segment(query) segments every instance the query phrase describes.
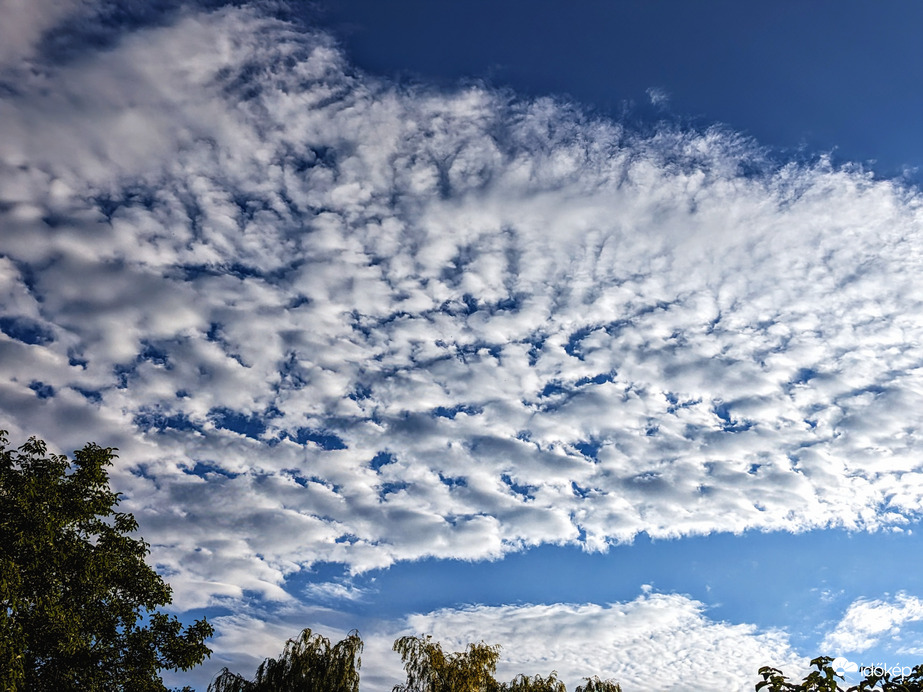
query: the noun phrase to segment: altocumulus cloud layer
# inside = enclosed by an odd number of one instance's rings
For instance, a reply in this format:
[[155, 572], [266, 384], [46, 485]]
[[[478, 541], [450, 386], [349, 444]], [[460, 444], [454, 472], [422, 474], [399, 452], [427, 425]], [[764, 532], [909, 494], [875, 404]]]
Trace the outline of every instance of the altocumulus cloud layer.
[[[484, 641], [502, 646], [497, 678], [506, 681], [523, 672], [546, 675], [555, 669], [572, 690], [590, 673], [619, 680], [627, 690], [676, 691], [694, 689], [753, 690], [756, 669], [770, 661], [794, 673], [806, 666], [792, 651], [786, 634], [775, 630], [761, 631], [751, 625], [716, 622], [708, 617], [703, 604], [684, 595], [652, 593], [648, 587], [642, 587], [643, 593], [632, 601], [608, 604], [569, 604], [485, 606], [440, 609], [381, 624], [363, 635], [365, 646], [362, 671], [362, 689], [387, 690], [404, 677], [398, 657], [389, 651], [395, 638], [405, 634], [431, 633], [449, 651], [463, 651], [469, 642]], [[267, 623], [265, 618], [237, 614], [216, 619], [220, 637], [213, 643], [220, 657], [242, 662], [240, 668], [255, 668], [264, 656], [277, 656], [281, 641], [303, 626], [304, 616], [290, 613], [283, 617], [287, 624]], [[346, 633], [330, 633], [335, 640]]]
[[551, 100], [525, 101], [480, 86], [444, 92], [381, 82], [353, 70], [328, 37], [300, 32], [245, 8], [185, 15], [169, 26], [136, 31], [111, 47], [57, 64], [7, 67], [0, 111], [0, 404], [15, 438], [36, 432], [68, 451], [90, 439], [122, 450], [115, 478], [183, 607], [250, 590], [283, 600], [285, 577], [315, 561], [335, 561], [360, 571], [428, 556], [486, 560], [536, 544], [577, 542], [594, 551], [644, 532], [659, 537], [752, 529], [799, 531], [813, 527], [896, 528], [919, 517], [923, 488], [920, 458], [923, 320], [919, 280], [923, 227], [919, 193], [826, 163], [774, 165], [734, 133], [663, 128], [643, 136]]

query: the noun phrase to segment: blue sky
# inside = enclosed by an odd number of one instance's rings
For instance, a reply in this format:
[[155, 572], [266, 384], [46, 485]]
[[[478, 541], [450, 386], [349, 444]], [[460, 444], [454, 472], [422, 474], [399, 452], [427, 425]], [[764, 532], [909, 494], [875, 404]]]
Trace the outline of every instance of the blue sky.
[[923, 240], [921, 105], [920, 7], [912, 3], [581, 3], [578, 10], [560, 3], [100, 3], [76, 1], [9, 6], [0, 38], [0, 410], [14, 441], [34, 433], [67, 452], [90, 440], [121, 449], [112, 479], [152, 547], [151, 560], [174, 587], [176, 611], [189, 620], [206, 613], [218, 628], [209, 664], [170, 682], [204, 686], [223, 665], [247, 673], [306, 625], [335, 639], [357, 627], [366, 641], [362, 690], [389, 690], [401, 676], [390, 642], [405, 633], [430, 633], [457, 649], [478, 638], [503, 645], [500, 676], [558, 670], [572, 689], [584, 674], [616, 678], [631, 690], [752, 689], [757, 667], [768, 663], [796, 672], [820, 652], [888, 667], [923, 661], [923, 586], [920, 565], [923, 298], [919, 286]]

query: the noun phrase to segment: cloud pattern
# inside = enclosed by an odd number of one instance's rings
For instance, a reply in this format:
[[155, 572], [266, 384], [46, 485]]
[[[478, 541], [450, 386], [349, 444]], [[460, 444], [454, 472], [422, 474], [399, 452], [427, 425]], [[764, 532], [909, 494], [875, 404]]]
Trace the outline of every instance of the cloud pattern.
[[575, 543], [595, 551], [636, 536], [675, 537], [719, 531], [897, 528], [920, 517], [923, 306], [920, 282], [922, 216], [919, 191], [826, 162], [778, 163], [748, 140], [719, 128], [696, 132], [665, 124], [641, 134], [554, 99], [531, 100], [478, 85], [446, 91], [376, 80], [352, 68], [331, 39], [239, 7], [181, 15], [173, 24], [135, 31], [105, 49], [59, 65], [35, 62], [33, 70], [7, 69], [0, 118], [0, 405], [14, 434], [40, 434], [65, 450], [91, 439], [122, 450], [115, 480], [185, 608], [250, 591], [284, 601], [286, 576], [316, 561], [341, 562], [356, 572], [423, 557], [489, 559], [541, 543]]
[[[901, 627], [907, 623], [917, 623], [923, 620], [923, 600], [901, 591], [889, 600], [860, 598], [851, 604], [840, 621], [825, 637], [822, 646], [833, 651], [851, 653], [862, 653], [877, 645], [883, 638], [892, 638], [900, 642]], [[918, 649], [911, 652], [916, 656], [920, 653]]]
[[[704, 604], [685, 595], [657, 593], [646, 586], [635, 600], [605, 604], [536, 604], [447, 608], [382, 622], [361, 633], [365, 646], [362, 658], [362, 688], [373, 692], [391, 690], [395, 683], [405, 678], [398, 655], [391, 651], [393, 640], [404, 635], [433, 634], [446, 651], [462, 651], [470, 643], [481, 641], [502, 646], [496, 678], [510, 681], [517, 673], [547, 675], [554, 669], [571, 690], [592, 674], [618, 680], [624, 688], [641, 692], [682, 691], [692, 689], [752, 690], [758, 678], [757, 669], [771, 661], [792, 676], [807, 669], [807, 661], [794, 654], [787, 636], [778, 630], [762, 631], [752, 625], [728, 623], [711, 619]], [[290, 611], [281, 618], [286, 624], [267, 624], [266, 617], [255, 614], [221, 616], [216, 622], [221, 635], [214, 643], [216, 655], [210, 666], [218, 668], [226, 661], [248, 661], [251, 670], [266, 656], [277, 656], [285, 640], [307, 620], [315, 621], [324, 614], [312, 612], [309, 619]], [[347, 631], [321, 628], [320, 632], [335, 642], [345, 636]], [[202, 686], [209, 681], [202, 670]]]

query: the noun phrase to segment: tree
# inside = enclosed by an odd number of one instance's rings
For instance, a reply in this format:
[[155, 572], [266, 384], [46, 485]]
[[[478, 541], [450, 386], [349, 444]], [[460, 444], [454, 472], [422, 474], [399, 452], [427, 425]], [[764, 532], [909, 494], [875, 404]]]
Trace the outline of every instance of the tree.
[[789, 682], [780, 669], [764, 666], [758, 671], [763, 680], [756, 684], [755, 691], [777, 692], [923, 692], [923, 664], [913, 668], [909, 675], [893, 677], [887, 670], [867, 670], [867, 675], [855, 685], [845, 689], [840, 687], [837, 680], [845, 680], [830, 664], [835, 660], [827, 656], [821, 656], [811, 660], [811, 665], [818, 670], [811, 671], [800, 683]]
[[[494, 678], [500, 650], [498, 645], [488, 645], [483, 642], [468, 645], [465, 651], [446, 654], [439, 643], [433, 641], [429, 634], [422, 637], [406, 636], [394, 641], [393, 649], [401, 654], [407, 676], [406, 683], [393, 687], [393, 692], [566, 692], [566, 687], [553, 670], [549, 677], [518, 675], [510, 683], [500, 683]], [[577, 688], [577, 692], [621, 692], [620, 686], [612, 680], [601, 681], [598, 677], [584, 678], [588, 685]]]
[[363, 645], [357, 631], [353, 630], [345, 639], [332, 646], [328, 639], [305, 628], [297, 639], [289, 639], [279, 659], [267, 658], [258, 668], [255, 681], [250, 681], [224, 668], [208, 687], [208, 692], [358, 692], [359, 681], [360, 655]]
[[203, 643], [214, 631], [204, 618], [184, 629], [176, 618], [156, 610], [171, 603], [172, 590], [144, 560], [150, 549], [147, 543], [130, 535], [139, 528], [132, 514], [114, 511], [120, 496], [109, 489], [107, 468], [116, 456], [113, 449], [91, 444], [74, 453], [73, 463], [63, 455], [47, 454], [45, 443], [34, 437], [17, 449], [8, 449], [6, 431], [0, 431], [0, 672], [0, 688], [5, 690], [102, 692], [121, 689], [143, 692], [167, 690], [159, 676], [161, 670], [187, 670], [201, 663], [212, 652]]
[[576, 692], [622, 692], [619, 684], [612, 680], [601, 680], [596, 676], [589, 678], [584, 678], [587, 684], [576, 687]]
[[438, 642], [433, 642], [430, 634], [422, 637], [409, 636], [401, 637], [394, 642], [393, 650], [400, 654], [407, 674], [407, 683], [393, 687], [393, 692], [494, 692], [499, 686], [493, 676], [499, 656], [500, 646], [491, 646], [484, 643], [469, 644], [464, 652], [445, 653]]
[[532, 676], [528, 676], [521, 674], [515, 677], [511, 682], [500, 685], [501, 692], [566, 692], [566, 687], [564, 683], [557, 678], [557, 672], [553, 671], [548, 677], [544, 678], [539, 675]]

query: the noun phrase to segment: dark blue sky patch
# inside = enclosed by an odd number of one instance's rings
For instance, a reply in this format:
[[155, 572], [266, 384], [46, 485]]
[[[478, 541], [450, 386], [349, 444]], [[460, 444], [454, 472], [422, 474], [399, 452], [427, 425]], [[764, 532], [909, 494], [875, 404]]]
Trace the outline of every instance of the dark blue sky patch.
[[530, 349], [528, 353], [529, 365], [531, 367], [535, 366], [540, 356], [547, 338], [546, 334], [535, 333], [527, 340], [524, 342], [530, 344]]
[[568, 391], [560, 382], [555, 380], [547, 383], [543, 388], [539, 395], [540, 398], [544, 398], [566, 393]]
[[514, 312], [520, 310], [523, 304], [525, 295], [516, 293], [518, 294], [512, 294], [496, 303], [496, 311], [505, 311]]
[[191, 470], [186, 473], [207, 479], [210, 476], [218, 475], [229, 479], [233, 479], [238, 477], [242, 474], [229, 471], [223, 468], [219, 465], [213, 462], [196, 460], [195, 464]]
[[[56, 62], [67, 62], [78, 58], [88, 52], [112, 48], [126, 34], [149, 27], [166, 26], [174, 20], [176, 14], [185, 3], [181, 0], [130, 0], [126, 2], [89, 4], [90, 11], [78, 11], [63, 22], [46, 33], [40, 47], [41, 54], [46, 59]], [[230, 3], [213, 0], [197, 0], [197, 4], [203, 7], [216, 7]]]
[[282, 473], [292, 479], [295, 483], [303, 488], [307, 488], [311, 480], [301, 474], [301, 472], [297, 469], [282, 469]]
[[92, 202], [107, 220], [111, 222], [113, 216], [118, 209], [122, 206], [122, 202], [109, 195], [102, 195], [91, 199]]
[[[745, 130], [769, 146], [791, 151], [800, 145], [825, 152], [842, 145], [841, 157], [861, 161], [878, 158], [887, 171], [918, 162], [921, 143], [911, 96], [897, 99], [893, 94], [913, 94], [919, 79], [919, 41], [912, 29], [919, 25], [920, 11], [913, 3], [821, 3], [765, 6], [751, 3], [720, 3], [704, 8], [675, 0], [658, 4], [611, 2], [581, 3], [580, 12], [556, 3], [507, 2], [491, 6], [490, 21], [485, 21], [483, 3], [457, 3], [446, 7], [419, 2], [403, 3], [404, 12], [371, 0], [325, 0], [325, 13], [311, 17], [311, 26], [326, 25], [337, 33], [357, 66], [376, 74], [407, 75], [448, 86], [475, 76], [534, 96], [561, 92], [635, 126], [668, 119], [673, 111], [698, 114], [709, 123], [720, 121]], [[669, 99], [669, 109], [650, 103], [645, 90], [653, 85], [662, 86]], [[860, 26], [879, 29], [865, 34], [861, 45], [855, 40]], [[898, 75], [886, 69], [894, 64], [908, 67]], [[861, 127], [869, 123], [884, 122], [890, 127]]]
[[259, 197], [247, 195], [239, 191], [230, 193], [231, 201], [237, 206], [240, 219], [250, 221], [259, 215], [267, 213], [278, 218], [278, 214], [273, 208], [267, 199]]
[[722, 422], [722, 429], [726, 432], [742, 432], [748, 430], [753, 427], [753, 422], [745, 420], [739, 420], [732, 416], [731, 409], [729, 404], [722, 403], [717, 405], [713, 408], [713, 412]]
[[209, 412], [209, 416], [217, 428], [224, 429], [255, 439], [259, 439], [266, 429], [266, 425], [258, 414], [246, 414], [223, 407], [213, 409]]
[[579, 486], [576, 482], [572, 481], [571, 486], [574, 495], [582, 499], [588, 497], [591, 491], [591, 488], [586, 488]]
[[70, 387], [92, 403], [97, 404], [101, 403], [102, 399], [102, 395], [101, 391], [77, 386]]
[[384, 466], [395, 462], [396, 458], [390, 452], [380, 451], [372, 458], [369, 464], [370, 468], [377, 471]]
[[564, 347], [565, 353], [582, 361], [584, 357], [580, 350], [580, 342], [598, 328], [595, 326], [586, 326], [578, 329], [571, 333]]
[[598, 453], [602, 446], [602, 442], [591, 440], [573, 443], [574, 448], [578, 450], [582, 455], [596, 462], [598, 461]]
[[290, 310], [295, 309], [311, 304], [312, 300], [308, 297], [302, 294], [298, 294], [292, 298], [286, 306], [286, 309]]
[[446, 407], [440, 406], [433, 409], [432, 414], [435, 417], [441, 417], [450, 419], [454, 419], [458, 413], [464, 413], [468, 415], [477, 415], [482, 413], [483, 409], [479, 407], [467, 405], [457, 405], [452, 407]]
[[340, 437], [333, 433], [327, 431], [308, 428], [299, 428], [296, 433], [295, 440], [302, 445], [308, 442], [313, 442], [325, 450], [329, 451], [347, 449], [347, 445]]
[[150, 362], [156, 365], [165, 366], [169, 369], [171, 369], [169, 361], [168, 352], [163, 348], [148, 341], [142, 341], [142, 349], [137, 358], [139, 362], [145, 361]]
[[371, 397], [373, 392], [371, 386], [361, 383], [357, 383], [353, 388], [352, 392], [347, 396], [354, 401], [359, 401], [367, 399]]
[[714, 406], [712, 410], [715, 415], [726, 425], [730, 425], [732, 423], [732, 419], [729, 406], [723, 403]]
[[239, 262], [235, 262], [222, 266], [219, 270], [221, 274], [229, 274], [241, 279], [256, 278], [269, 278], [269, 276], [259, 268]]
[[116, 387], [120, 389], [124, 389], [128, 387], [129, 381], [136, 372], [136, 366], [133, 362], [132, 364], [117, 364], [113, 366], [113, 375], [116, 380]]
[[605, 332], [612, 337], [616, 337], [622, 334], [623, 331], [632, 327], [634, 322], [630, 319], [620, 319], [608, 323], [604, 328]]
[[336, 156], [335, 152], [332, 148], [324, 146], [309, 147], [299, 147], [297, 151], [290, 149], [283, 154], [282, 163], [285, 167], [297, 174], [302, 174], [313, 168], [326, 165], [330, 167], [336, 167]]
[[439, 481], [450, 489], [461, 487], [467, 487], [467, 480], [463, 477], [452, 477], [446, 476], [439, 472]]
[[[7, 259], [11, 261], [18, 271], [22, 282], [35, 300], [39, 303], [44, 303], [44, 295], [38, 290], [38, 284], [39, 276], [44, 268], [54, 263], [53, 260], [38, 264], [28, 262], [19, 260], [13, 257], [6, 256]], [[5, 205], [0, 201], [0, 213], [11, 210], [16, 205]], [[3, 209], [2, 206], [8, 206], [8, 209]]]
[[[437, 310], [438, 311], [455, 317], [471, 315], [484, 307], [477, 297], [466, 293], [459, 298], [457, 297], [444, 301]], [[444, 269], [440, 278], [451, 286], [465, 274], [461, 269], [455, 270]]]
[[689, 408], [698, 404], [701, 403], [701, 399], [693, 399], [680, 401], [677, 395], [671, 392], [666, 392], [665, 397], [670, 405], [667, 409], [667, 412], [672, 414], [681, 409]]
[[276, 386], [276, 391], [283, 390], [298, 390], [302, 389], [308, 384], [308, 380], [299, 362], [297, 355], [293, 352], [289, 352], [287, 356], [280, 366], [278, 371], [280, 376], [279, 382]]
[[53, 398], [55, 391], [52, 386], [36, 380], [31, 382], [28, 387], [35, 392], [36, 396], [41, 399]]
[[503, 348], [502, 344], [494, 344], [484, 341], [476, 341], [469, 344], [458, 344], [456, 347], [456, 357], [463, 362], [467, 364], [473, 359], [477, 359], [482, 357], [481, 351], [486, 350], [489, 355], [495, 359], [499, 359]]
[[526, 500], [535, 500], [533, 493], [538, 487], [517, 483], [509, 474], [505, 474], [501, 474], [501, 480], [514, 494], [519, 496]]
[[312, 146], [308, 146], [303, 154], [293, 154], [286, 158], [288, 163], [289, 159], [293, 164], [294, 172], [302, 173], [316, 166], [323, 166], [335, 169], [338, 165], [338, 156], [335, 148], [331, 146], [317, 145]]
[[605, 373], [601, 373], [592, 377], [585, 377], [580, 379], [576, 382], [576, 386], [580, 387], [589, 384], [594, 384], [598, 385], [613, 382], [618, 373], [614, 370]]
[[162, 204], [162, 200], [158, 199], [158, 190], [152, 186], [140, 184], [128, 184], [120, 190], [121, 194], [117, 196], [107, 194], [89, 198], [110, 221], [120, 207], [139, 207], [149, 211]]
[[444, 301], [437, 309], [437, 311], [453, 317], [466, 316], [471, 314], [477, 309], [476, 305], [472, 310], [472, 306], [464, 301], [456, 299]]
[[175, 271], [184, 281], [194, 281], [204, 276], [225, 276], [230, 275], [240, 279], [257, 278], [273, 278], [282, 272], [267, 273], [256, 267], [239, 262], [215, 264], [186, 264], [178, 266]]
[[38, 321], [24, 316], [14, 316], [9, 315], [0, 317], [0, 330], [10, 338], [31, 345], [46, 345], [55, 341], [53, 331]]
[[379, 500], [384, 501], [387, 495], [396, 493], [409, 487], [408, 483], [400, 481], [395, 482], [385, 482], [379, 486]]

